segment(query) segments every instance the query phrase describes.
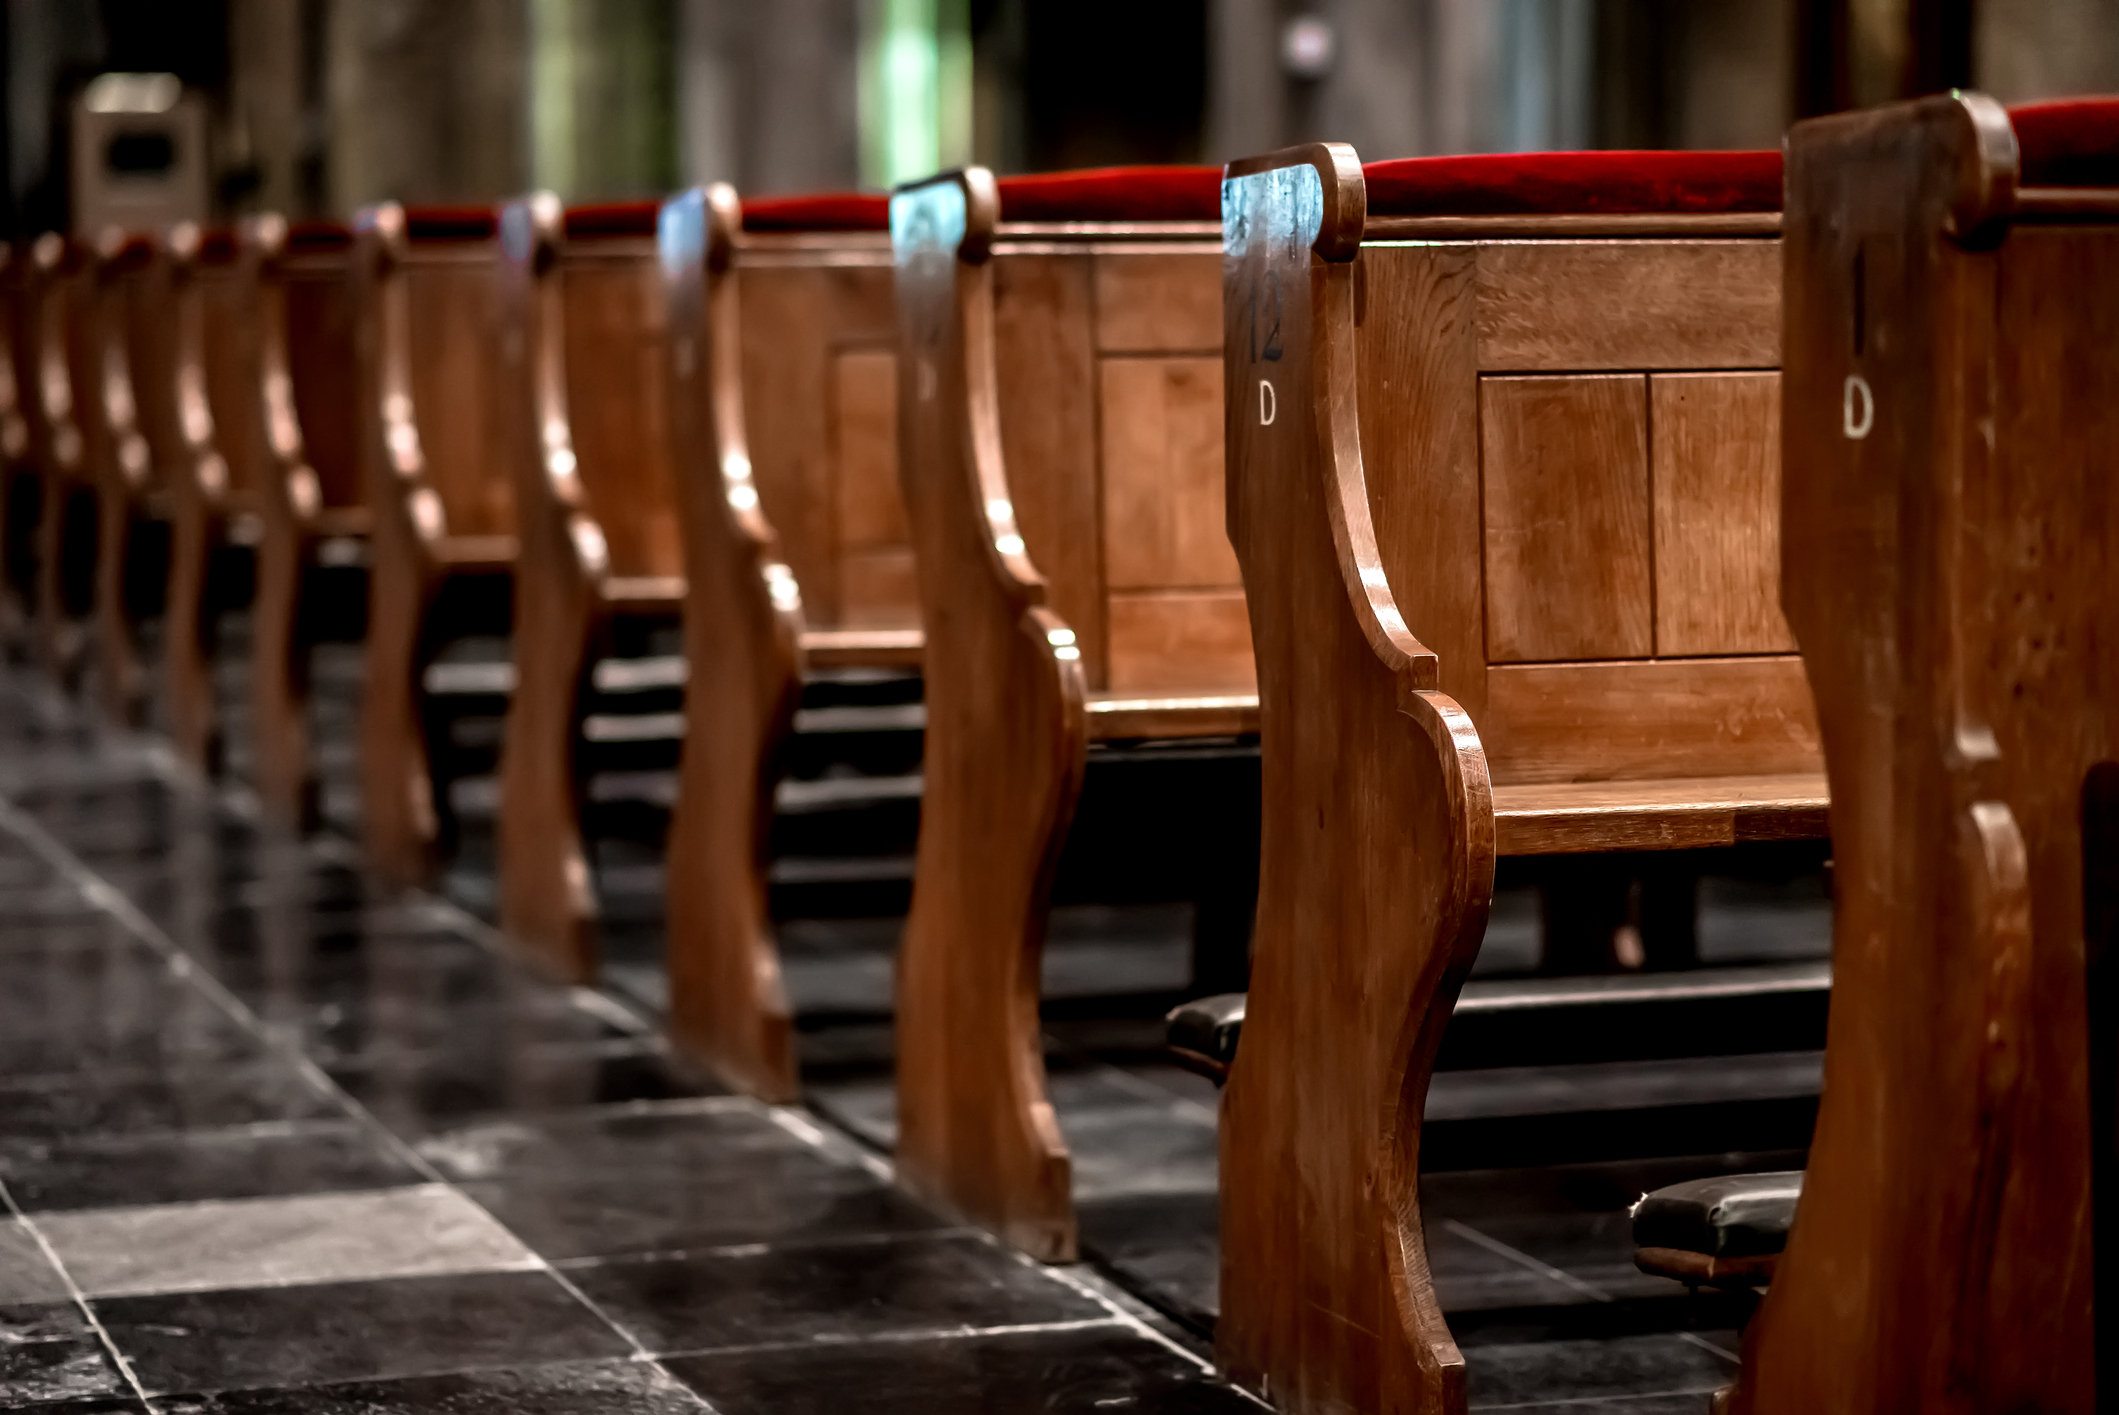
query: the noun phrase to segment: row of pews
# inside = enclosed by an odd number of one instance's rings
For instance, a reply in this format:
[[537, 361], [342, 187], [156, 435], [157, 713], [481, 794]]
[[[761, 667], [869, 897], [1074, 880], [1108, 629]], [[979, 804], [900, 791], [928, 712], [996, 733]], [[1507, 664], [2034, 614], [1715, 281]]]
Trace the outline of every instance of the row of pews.
[[[1507, 857], [1625, 855], [1829, 838], [1837, 909], [1824, 1095], [1806, 1172], [1677, 1186], [1639, 1207], [1640, 1265], [1694, 1286], [1765, 1289], [1726, 1410], [2093, 1409], [2101, 1350], [2119, 1349], [2113, 1083], [2119, 882], [2119, 313], [2119, 100], [2002, 107], [1963, 93], [1798, 125], [1782, 152], [1545, 154], [1371, 162], [1329, 143], [1207, 168], [996, 178], [976, 168], [873, 196], [743, 199], [720, 186], [645, 205], [365, 210], [350, 227], [256, 219], [236, 230], [35, 242], [9, 252], [0, 393], [7, 638], [135, 723], [150, 697], [142, 626], [159, 619], [167, 723], [186, 759], [215, 770], [228, 732], [211, 681], [230, 547], [253, 547], [251, 723], [259, 796], [286, 823], [314, 823], [318, 786], [305, 706], [312, 643], [363, 633], [362, 826], [373, 866], [401, 884], [429, 881], [450, 849], [450, 704], [500, 702], [498, 909], [517, 946], [563, 977], [597, 974], [598, 906], [584, 824], [597, 765], [658, 749], [678, 770], [668, 870], [669, 1026], [679, 1043], [752, 1095], [785, 1101], [800, 1091], [767, 874], [776, 799], [804, 686], [847, 669], [920, 674], [926, 736], [914, 890], [897, 965], [898, 1181], [1047, 1262], [1077, 1255], [1069, 1155], [1046, 1093], [1037, 993], [1046, 915], [1093, 744], [1258, 741], [1261, 830], [1220, 829], [1200, 891], [1256, 895], [1255, 921], [1201, 918], [1200, 973], [1248, 986], [1175, 1013], [1172, 1046], [1222, 1092], [1220, 1361], [1283, 1410], [1461, 1410], [1466, 1372], [1428, 1276], [1417, 1183], [1427, 1086]], [[368, 571], [360, 622], [333, 624], [332, 575]]]

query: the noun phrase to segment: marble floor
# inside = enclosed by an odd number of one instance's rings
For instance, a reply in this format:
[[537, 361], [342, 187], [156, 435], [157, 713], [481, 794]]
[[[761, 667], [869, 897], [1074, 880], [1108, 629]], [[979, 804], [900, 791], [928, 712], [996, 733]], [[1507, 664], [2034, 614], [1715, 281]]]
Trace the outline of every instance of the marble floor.
[[[652, 840], [616, 840], [599, 854], [609, 960], [600, 990], [555, 988], [513, 965], [483, 915], [494, 898], [478, 779], [460, 782], [467, 834], [443, 896], [382, 894], [360, 872], [351, 741], [358, 652], [333, 646], [316, 663], [326, 832], [301, 842], [263, 828], [239, 785], [212, 793], [152, 738], [101, 731], [30, 673], [0, 669], [0, 1044], [0, 1409], [222, 1411], [1208, 1411], [1260, 1407], [1214, 1377], [1208, 1357], [1218, 1308], [1214, 1088], [1163, 1059], [1159, 1013], [1190, 984], [1191, 905], [1068, 903], [1055, 911], [1044, 984], [1051, 1092], [1073, 1155], [1085, 1262], [1042, 1268], [924, 1210], [889, 1185], [892, 958], [908, 867], [901, 749], [881, 749], [864, 826], [882, 832], [871, 856], [833, 854], [832, 803], [862, 796], [860, 774], [829, 770], [791, 794], [817, 855], [782, 858], [774, 875], [788, 985], [799, 1014], [807, 1105], [769, 1108], [726, 1093], [670, 1055], [659, 1035], [662, 866]], [[1734, 1371], [1739, 1311], [1633, 1269], [1625, 1208], [1646, 1188], [1708, 1173], [1799, 1165], [1815, 1101], [1826, 972], [1816, 889], [1712, 881], [1703, 894], [1701, 960], [1682, 995], [1627, 979], [1537, 979], [1535, 891], [1504, 890], [1428, 1111], [1427, 1240], [1439, 1297], [1465, 1356], [1473, 1410], [1697, 1412]], [[1661, 1045], [1554, 1049], [1550, 1037], [1662, 1039]], [[232, 777], [244, 774], [238, 693], [230, 691]]]

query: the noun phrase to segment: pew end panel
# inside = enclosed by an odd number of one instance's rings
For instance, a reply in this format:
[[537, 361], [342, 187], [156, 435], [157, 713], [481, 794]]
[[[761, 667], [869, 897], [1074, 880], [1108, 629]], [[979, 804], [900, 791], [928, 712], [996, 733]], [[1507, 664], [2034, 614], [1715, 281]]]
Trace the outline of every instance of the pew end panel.
[[681, 783], [671, 829], [670, 921], [671, 1021], [680, 1042], [741, 1089], [775, 1102], [799, 1092], [792, 1024], [768, 902], [770, 827], [786, 742], [808, 673], [850, 667], [917, 670], [923, 644], [896, 459], [897, 357], [886, 200], [848, 195], [779, 198], [739, 204], [725, 187], [691, 192], [664, 205], [659, 238], [669, 299], [672, 457], [684, 516], [686, 661], [713, 667], [688, 681]]
[[356, 307], [352, 231], [333, 222], [289, 225], [275, 215], [250, 219], [242, 229], [246, 263], [256, 269], [258, 318], [255, 405], [255, 506], [258, 519], [251, 684], [259, 796], [269, 815], [286, 825], [307, 830], [319, 823], [321, 802], [309, 722], [310, 653], [326, 622], [317, 571], [327, 541], [343, 547], [338, 557], [360, 562], [370, 522], [358, 485], [355, 435]]
[[140, 640], [140, 625], [156, 613], [166, 590], [167, 561], [158, 562], [158, 526], [166, 526], [168, 508], [162, 476], [170, 463], [168, 400], [159, 386], [168, 368], [165, 343], [173, 323], [168, 270], [160, 241], [108, 228], [95, 245], [90, 352], [95, 374], [89, 413], [99, 426], [90, 441], [98, 508], [94, 598], [94, 651], [100, 696], [112, 720], [135, 727], [145, 724], [148, 702], [147, 672]]
[[438, 868], [447, 812], [429, 740], [423, 675], [436, 652], [453, 639], [477, 631], [506, 632], [507, 624], [448, 614], [449, 608], [507, 599], [505, 595], [448, 594], [453, 583], [511, 578], [516, 555], [511, 481], [493, 456], [495, 221], [490, 210], [414, 209], [388, 204], [363, 212], [357, 222], [361, 333], [358, 452], [373, 524], [367, 647], [362, 715], [363, 831], [369, 858], [386, 878], [401, 884], [425, 883]]
[[565, 209], [548, 193], [510, 204], [502, 213], [500, 298], [503, 427], [495, 439], [514, 481], [518, 550], [514, 635], [515, 677], [506, 723], [498, 830], [503, 926], [542, 965], [561, 976], [584, 981], [595, 973], [597, 907], [584, 831], [583, 715], [594, 664], [626, 626], [675, 620], [685, 593], [668, 432], [667, 316], [654, 242], [657, 208], [647, 203]]
[[2113, 1299], [2110, 963], [2119, 680], [2110, 589], [2119, 530], [2111, 467], [2119, 403], [2112, 282], [2119, 265], [2119, 105], [2100, 100], [2007, 112], [1983, 94], [1958, 94], [1797, 125], [1789, 138], [1783, 602], [1802, 647], [1826, 743], [1839, 907], [1823, 1101], [1797, 1216], [1765, 1303], [1749, 1329], [1734, 1410], [2097, 1409], [2111, 1370]]
[[977, 169], [897, 192], [891, 210], [902, 363], [899, 391], [900, 462], [925, 622], [928, 729], [923, 803], [913, 901], [898, 964], [899, 1182], [1047, 1261], [1070, 1261], [1075, 1251], [1070, 1160], [1045, 1093], [1037, 992], [1044, 912], [1062, 835], [1080, 787], [1086, 739], [1084, 676], [1074, 633], [1048, 605], [1048, 584], [1027, 553], [1002, 456], [990, 255], [1000, 202], [990, 174]]
[[[1047, 908], [1094, 742], [1153, 752], [1155, 743], [1241, 735], [1255, 728], [1257, 703], [1239, 575], [1223, 529], [1215, 232], [1218, 172], [1171, 167], [994, 180], [979, 168], [899, 190], [893, 208], [900, 338], [900, 463], [926, 622], [927, 738], [918, 869], [898, 975], [900, 1172], [915, 1189], [1044, 1258], [1066, 1257], [1075, 1247], [1068, 1157], [1045, 1095], [1037, 990]], [[1194, 957], [1248, 940], [1249, 900], [1237, 911], [1200, 908]], [[1253, 843], [1246, 837], [1218, 880], [1183, 875], [1178, 890], [1241, 892]], [[1210, 840], [1200, 856], [1243, 833], [1248, 817], [1187, 825]]]
[[[1264, 827], [1252, 992], [1223, 1104], [1223, 1309], [1216, 1346], [1227, 1373], [1290, 1409], [1446, 1409], [1463, 1402], [1463, 1364], [1427, 1282], [1417, 1195], [1418, 1116], [1446, 1008], [1479, 946], [1492, 886], [1494, 842], [1487, 763], [1462, 708], [1437, 689], [1437, 656], [1408, 631], [1381, 570], [1350, 402], [1322, 396], [1352, 352], [1354, 283], [1348, 234], [1358, 243], [1363, 192], [1353, 151], [1334, 145], [1231, 166], [1225, 188], [1224, 322], [1230, 536], [1242, 565], [1258, 668]], [[1290, 611], [1320, 601], [1350, 610], [1310, 618]]]

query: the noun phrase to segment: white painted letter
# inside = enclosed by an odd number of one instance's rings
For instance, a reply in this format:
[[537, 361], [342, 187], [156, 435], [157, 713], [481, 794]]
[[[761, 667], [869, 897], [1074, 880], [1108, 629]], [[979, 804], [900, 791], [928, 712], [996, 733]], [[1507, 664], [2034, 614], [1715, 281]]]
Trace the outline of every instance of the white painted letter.
[[1260, 426], [1272, 426], [1277, 414], [1277, 398], [1272, 383], [1262, 378], [1259, 382], [1259, 394]]
[[1873, 395], [1869, 386], [1859, 374], [1850, 374], [1845, 381], [1843, 396], [1843, 430], [1846, 438], [1859, 441], [1868, 435], [1873, 425], [1875, 408]]

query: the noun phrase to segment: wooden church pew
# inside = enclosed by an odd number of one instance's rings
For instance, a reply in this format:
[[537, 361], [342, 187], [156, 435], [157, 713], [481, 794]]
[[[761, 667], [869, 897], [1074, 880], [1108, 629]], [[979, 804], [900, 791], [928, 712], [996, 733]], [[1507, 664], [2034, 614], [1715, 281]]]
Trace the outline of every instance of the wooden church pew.
[[501, 215], [501, 397], [512, 412], [495, 431], [495, 450], [513, 474], [519, 554], [515, 604], [514, 679], [502, 749], [498, 840], [502, 927], [560, 976], [584, 980], [595, 973], [597, 905], [584, 833], [584, 737], [591, 686], [622, 638], [675, 625], [686, 591], [668, 436], [664, 341], [668, 321], [654, 240], [659, 209], [652, 203], [563, 209], [556, 198], [543, 194], [508, 204]]
[[408, 209], [393, 203], [366, 210], [357, 219], [362, 344], [360, 369], [358, 449], [373, 525], [361, 745], [363, 828], [367, 857], [384, 877], [402, 885], [427, 882], [437, 866], [447, 806], [431, 763], [428, 723], [432, 708], [424, 681], [437, 649], [469, 632], [506, 633], [516, 555], [514, 485], [494, 440], [499, 357], [494, 312], [498, 273], [495, 215], [489, 209]]
[[1799, 123], [1787, 143], [1784, 599], [1816, 696], [1830, 774], [1838, 915], [1824, 1095], [1795, 1218], [1763, 1306], [1746, 1331], [1740, 1383], [1717, 1407], [1742, 1412], [2105, 1409], [2119, 1340], [2119, 1157], [2114, 1151], [2114, 974], [2119, 961], [2119, 457], [2119, 99], [2033, 105], [2010, 113], [1977, 93]]
[[259, 795], [269, 813], [287, 824], [307, 826], [318, 818], [320, 789], [309, 725], [310, 653], [319, 639], [349, 633], [345, 619], [358, 618], [358, 599], [324, 594], [326, 574], [364, 564], [372, 519], [363, 497], [357, 453], [354, 232], [334, 222], [287, 225], [257, 223], [261, 386], [254, 415], [263, 421], [265, 457], [257, 498], [263, 533], [257, 549], [252, 674]]
[[93, 343], [96, 277], [94, 252], [80, 242], [48, 233], [33, 244], [28, 317], [31, 356], [35, 361], [35, 411], [31, 422], [33, 459], [41, 482], [35, 548], [32, 637], [37, 661], [64, 686], [76, 687], [88, 642], [88, 621], [92, 613], [97, 526], [94, 469], [98, 459], [100, 422], [94, 408], [97, 383]]
[[1826, 794], [1807, 686], [1777, 605], [1779, 166], [1777, 154], [1588, 154], [1415, 160], [1363, 169], [1351, 148], [1319, 144], [1231, 164], [1224, 199], [1228, 519], [1246, 585], [1259, 678], [1264, 794], [1260, 895], [1248, 1008], [1221, 1110], [1221, 1362], [1286, 1409], [1462, 1410], [1465, 1370], [1427, 1274], [1418, 1189], [1422, 1109], [1438, 1044], [1488, 918], [1496, 855], [1675, 850], [1824, 834]]
[[172, 536], [163, 647], [171, 735], [179, 755], [199, 771], [218, 772], [223, 764], [226, 734], [212, 676], [218, 621], [234, 561], [250, 558], [263, 530], [260, 500], [273, 454], [267, 398], [285, 426], [291, 426], [283, 383], [268, 387], [263, 374], [263, 295], [259, 273], [264, 251], [284, 238], [279, 217], [261, 217], [241, 229], [217, 228], [197, 233], [180, 227], [170, 242], [176, 368], [188, 454], [171, 478]]
[[175, 398], [173, 287], [163, 241], [144, 235], [128, 236], [113, 227], [98, 238], [93, 341], [99, 376], [90, 415], [100, 425], [93, 446], [99, 525], [95, 563], [95, 656], [104, 708], [117, 721], [136, 726], [145, 722], [149, 683], [141, 642], [142, 623], [159, 613], [166, 595], [170, 509], [167, 483], [185, 448]]
[[1043, 1260], [1070, 1260], [1077, 1245], [1068, 1153], [1046, 1096], [1037, 997], [1047, 900], [1093, 741], [1227, 737], [1255, 729], [1256, 703], [1238, 573], [1221, 525], [1215, 172], [1201, 168], [1002, 180], [976, 168], [898, 190], [891, 207], [903, 369], [899, 388], [901, 467], [925, 614], [928, 721], [923, 805], [913, 902], [898, 963], [898, 1178]]
[[670, 429], [685, 541], [685, 599], [686, 743], [670, 840], [668, 956], [671, 1025], [680, 1043], [748, 1092], [773, 1100], [793, 1100], [799, 1089], [792, 1031], [768, 900], [768, 840], [785, 743], [806, 676], [829, 668], [919, 668], [921, 632], [895, 463], [896, 336], [886, 202], [882, 197], [828, 196], [738, 201], [728, 187], [690, 191], [664, 205], [659, 243], [669, 293]]

